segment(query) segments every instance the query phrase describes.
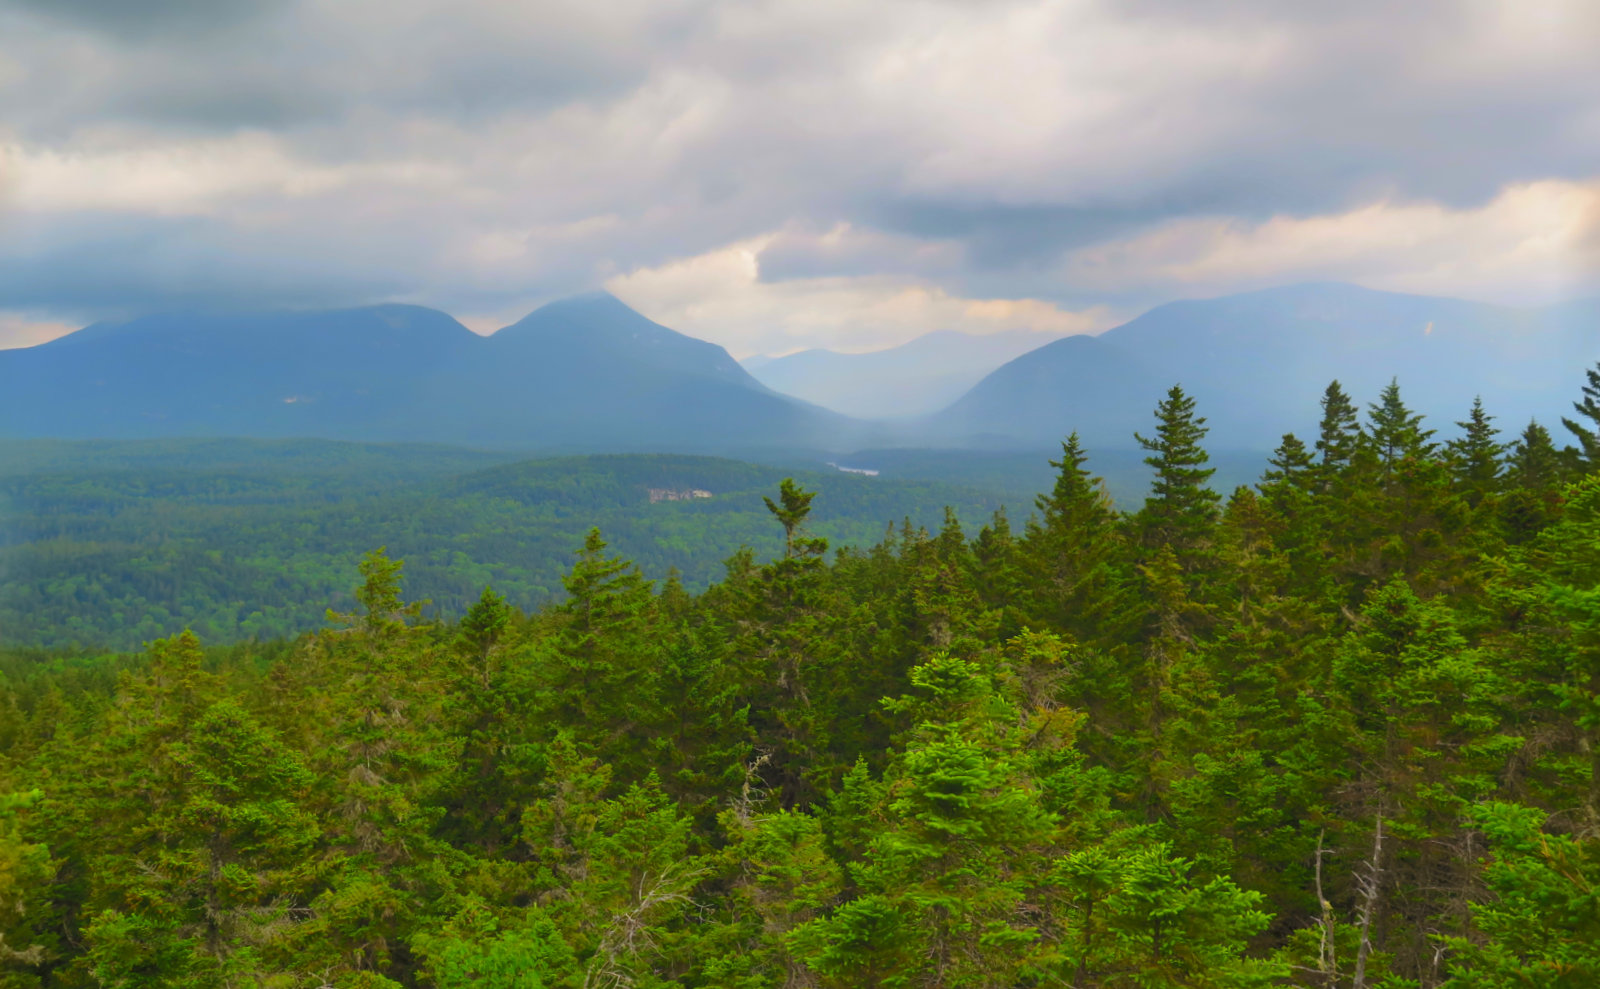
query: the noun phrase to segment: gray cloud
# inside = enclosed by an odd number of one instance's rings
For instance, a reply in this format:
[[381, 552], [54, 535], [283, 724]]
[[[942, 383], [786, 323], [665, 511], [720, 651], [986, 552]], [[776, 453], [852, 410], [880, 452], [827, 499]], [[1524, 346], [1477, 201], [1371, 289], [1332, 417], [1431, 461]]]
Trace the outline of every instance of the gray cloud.
[[117, 39], [140, 40], [176, 33], [188, 38], [208, 35], [249, 22], [285, 5], [289, 0], [128, 0], [5, 0], [0, 6], [28, 13], [47, 20], [102, 33]]
[[381, 300], [409, 289], [392, 271], [367, 270], [359, 263], [332, 264], [331, 252], [306, 244], [251, 245], [226, 225], [211, 220], [83, 217], [68, 223], [13, 225], [0, 254], [0, 308], [28, 311], [57, 311], [83, 320], [136, 314], [157, 309], [224, 309], [289, 306], [329, 306]]
[[[1600, 78], [1587, 42], [1600, 35], [1600, 10], [1586, 0], [1309, 4], [1240, 0], [1148, 0], [1096, 5], [915, 0], [836, 6], [791, 0], [752, 5], [723, 0], [440, 4], [423, 0], [299, 0], [295, 2], [0, 0], [0, 308], [89, 314], [189, 304], [322, 304], [394, 296], [480, 313], [596, 285], [616, 275], [764, 237], [759, 278], [770, 283], [849, 277], [899, 279], [981, 298], [1039, 297], [1079, 307], [1158, 301], [1184, 266], [1168, 246], [1150, 246], [1163, 228], [1209, 218], [1246, 226], [1396, 203], [1475, 211], [1519, 183], [1600, 178]], [[1122, 242], [1115, 284], [1095, 285], [1080, 255]], [[1160, 272], [1141, 282], [1134, 259], [1160, 255]]]

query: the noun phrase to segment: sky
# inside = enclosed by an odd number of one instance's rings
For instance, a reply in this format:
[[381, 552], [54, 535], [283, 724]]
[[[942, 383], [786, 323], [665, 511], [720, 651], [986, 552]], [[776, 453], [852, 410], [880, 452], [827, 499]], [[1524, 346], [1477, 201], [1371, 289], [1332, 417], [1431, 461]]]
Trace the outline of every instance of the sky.
[[28, 346], [92, 321], [170, 309], [345, 306], [399, 300], [439, 307], [486, 333], [553, 298], [603, 287], [658, 321], [745, 354], [888, 347], [932, 330], [1097, 332], [1160, 302], [1320, 279], [1523, 306], [1600, 294], [1600, 10], [1595, 0], [1348, 0], [1323, 4], [1264, 0], [853, 0], [453, 0], [0, 0], [0, 346]]

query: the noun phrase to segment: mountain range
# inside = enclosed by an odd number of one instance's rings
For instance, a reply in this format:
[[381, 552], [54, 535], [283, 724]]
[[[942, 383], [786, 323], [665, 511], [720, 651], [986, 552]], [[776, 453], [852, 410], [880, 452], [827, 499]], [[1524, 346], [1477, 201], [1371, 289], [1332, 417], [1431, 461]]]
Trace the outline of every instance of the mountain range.
[[1447, 434], [1478, 394], [1507, 431], [1535, 416], [1553, 428], [1600, 354], [1600, 303], [1590, 301], [1540, 309], [1519, 309], [1316, 283], [1162, 306], [1099, 336], [1068, 336], [1020, 354], [987, 374], [942, 409], [918, 416], [868, 420], [844, 412], [907, 412], [953, 391], [951, 365], [1029, 341], [939, 334], [877, 354], [810, 352], [769, 362], [753, 376], [721, 347], [660, 326], [603, 292], [554, 302], [486, 338], [439, 311], [403, 304], [318, 312], [157, 315], [91, 327], [36, 347], [0, 351], [0, 436], [83, 438], [235, 436], [426, 442], [545, 452], [666, 452], [844, 451], [911, 447], [1044, 450], [1075, 429], [1091, 449], [1128, 449], [1171, 384], [1182, 383], [1209, 421], [1213, 450], [1270, 450], [1284, 430], [1313, 431], [1322, 389], [1336, 377], [1358, 401], [1370, 401], [1397, 376], [1407, 402]]
[[305, 313], [155, 315], [117, 324], [98, 324], [43, 345], [0, 353], [0, 435], [121, 438], [221, 435], [433, 442], [548, 451], [698, 451], [770, 446], [810, 447], [853, 434], [852, 420], [773, 391], [749, 376], [722, 347], [671, 331], [602, 293], [554, 302], [486, 338], [476, 335], [443, 312], [405, 304]]
[[1022, 355], [991, 373], [950, 407], [919, 422], [920, 436], [968, 445], [1038, 448], [1075, 429], [1090, 447], [1126, 447], [1135, 430], [1149, 433], [1152, 409], [1172, 384], [1181, 384], [1208, 420], [1214, 448], [1267, 450], [1291, 429], [1303, 437], [1313, 434], [1319, 415], [1318, 400], [1334, 378], [1359, 402], [1371, 402], [1391, 379], [1398, 379], [1406, 402], [1447, 435], [1479, 395], [1504, 430], [1519, 430], [1532, 417], [1554, 429], [1579, 393], [1584, 370], [1600, 359], [1600, 302], [1593, 300], [1539, 309], [1516, 309], [1458, 300], [1374, 291], [1346, 284], [1306, 284], [1214, 299], [1168, 303], [1101, 335], [1067, 337]]
[[888, 418], [930, 414], [949, 406], [997, 367], [1058, 337], [1025, 329], [978, 335], [945, 330], [928, 333], [898, 347], [862, 353], [846, 353], [823, 349], [806, 350], [780, 357], [747, 359], [742, 364], [756, 379], [775, 390], [848, 415], [864, 418]]

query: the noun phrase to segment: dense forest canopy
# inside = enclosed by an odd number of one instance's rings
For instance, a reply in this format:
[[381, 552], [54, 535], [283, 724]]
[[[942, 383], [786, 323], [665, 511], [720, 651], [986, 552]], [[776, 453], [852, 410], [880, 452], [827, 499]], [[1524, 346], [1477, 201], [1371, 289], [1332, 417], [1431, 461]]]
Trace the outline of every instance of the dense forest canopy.
[[1115, 507], [1074, 434], [1030, 519], [899, 527], [869, 549], [834, 551], [812, 523], [842, 483], [784, 479], [761, 499], [774, 559], [734, 551], [720, 580], [694, 593], [677, 580], [649, 581], [591, 528], [562, 578], [560, 599], [530, 612], [487, 587], [459, 617], [429, 617], [405, 591], [403, 563], [380, 550], [364, 556], [353, 596], [314, 635], [211, 649], [186, 631], [133, 656], [10, 655], [0, 674], [0, 986], [897, 987], [1594, 986], [1600, 978], [1600, 368], [1594, 370], [1559, 441], [1540, 424], [1505, 431], [1478, 405], [1445, 443], [1392, 385], [1363, 410], [1336, 382], [1323, 394], [1317, 436], [1285, 436], [1256, 486], [1214, 491], [1202, 408], [1175, 386], [1139, 438], [1154, 478], [1142, 506]]
[[298, 441], [148, 441], [101, 444], [0, 444], [0, 628], [11, 646], [138, 648], [141, 643], [190, 628], [211, 644], [296, 635], [319, 627], [328, 607], [350, 607], [349, 576], [364, 552], [381, 545], [407, 560], [411, 591], [433, 602], [430, 614], [460, 615], [490, 583], [514, 605], [529, 610], [562, 596], [561, 578], [589, 526], [601, 526], [615, 546], [657, 580], [676, 570], [687, 589], [700, 591], [722, 574], [722, 562], [744, 544], [766, 559], [782, 549], [761, 498], [787, 474], [830, 492], [810, 523], [837, 544], [869, 545], [881, 539], [889, 521], [936, 525], [946, 505], [968, 518], [985, 518], [1008, 497], [983, 476], [984, 490], [962, 483], [804, 471], [704, 457], [634, 454], [533, 460], [447, 448], [366, 446]]

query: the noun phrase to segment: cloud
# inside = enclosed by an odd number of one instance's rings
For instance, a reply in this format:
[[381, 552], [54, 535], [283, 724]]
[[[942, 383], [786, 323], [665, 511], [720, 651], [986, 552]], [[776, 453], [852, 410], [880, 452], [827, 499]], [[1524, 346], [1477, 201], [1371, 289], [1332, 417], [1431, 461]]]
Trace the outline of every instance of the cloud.
[[[1243, 0], [884, 0], [870, 5], [833, 0], [554, 0], [532, 5], [473, 0], [272, 0], [256, 3], [0, 0], [0, 308], [75, 318], [196, 304], [351, 305], [389, 296], [468, 314], [478, 325], [536, 302], [624, 278], [662, 294], [663, 312], [718, 312], [728, 334], [738, 312], [777, 328], [737, 331], [762, 346], [887, 340], [911, 324], [978, 325], [965, 300], [1036, 300], [1055, 311], [1133, 310], [1177, 292], [1209, 292], [1304, 274], [1517, 298], [1600, 291], [1570, 211], [1600, 174], [1600, 74], [1592, 66], [1600, 7], [1587, 0], [1307, 4]], [[759, 244], [755, 283], [718, 268], [739, 245]], [[812, 323], [770, 310], [773, 299], [828, 309]]]
[[938, 287], [904, 277], [883, 275], [806, 277], [771, 281], [761, 278], [762, 261], [779, 234], [730, 245], [698, 256], [613, 277], [605, 286], [621, 299], [652, 318], [687, 333], [722, 344], [738, 358], [760, 353], [781, 354], [813, 346], [862, 352], [890, 347], [938, 329], [980, 334], [1021, 329], [1055, 336], [1104, 330], [1116, 321], [1106, 306], [1071, 312], [1039, 299], [978, 299], [955, 296]]
[[1457, 295], [1512, 304], [1550, 303], [1593, 288], [1600, 268], [1600, 182], [1545, 181], [1511, 186], [1480, 208], [1453, 209], [1434, 203], [1377, 202], [1342, 213], [1307, 216], [1281, 215], [1253, 224], [1222, 216], [1177, 220], [1142, 235], [1079, 250], [1070, 256], [1062, 274], [1070, 280], [1108, 286], [1159, 286], [1178, 294], [1199, 288], [1210, 294], [1256, 288], [1293, 281], [1346, 280], [1376, 288], [1425, 294]]
[[136, 4], [120, 0], [5, 0], [0, 7], [26, 12], [47, 20], [80, 27], [125, 39], [145, 39], [155, 34], [179, 31], [186, 35], [205, 34], [252, 20], [266, 12], [284, 5], [284, 0], [141, 0]]
[[0, 349], [5, 349], [34, 346], [62, 336], [79, 328], [77, 324], [48, 319], [37, 319], [26, 313], [12, 312], [0, 312]]

